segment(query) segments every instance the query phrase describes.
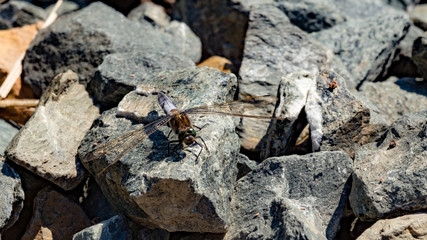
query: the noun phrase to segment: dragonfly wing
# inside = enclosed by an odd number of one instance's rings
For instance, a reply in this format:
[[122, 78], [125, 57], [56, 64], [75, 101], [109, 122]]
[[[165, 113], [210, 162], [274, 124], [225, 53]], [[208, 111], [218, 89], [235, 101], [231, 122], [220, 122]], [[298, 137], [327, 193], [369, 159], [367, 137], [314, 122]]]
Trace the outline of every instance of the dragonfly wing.
[[203, 106], [191, 108], [183, 111], [188, 114], [213, 114], [234, 116], [264, 119], [270, 119], [275, 118], [271, 116], [267, 116], [249, 115], [243, 113], [249, 110], [259, 108], [266, 105], [274, 103], [273, 102], [270, 96], [255, 96], [229, 102]]
[[114, 160], [103, 169], [99, 174], [103, 172], [118, 161], [125, 155], [137, 146], [143, 141], [156, 131], [161, 126], [165, 125], [172, 117], [168, 115], [150, 123], [141, 128], [128, 133], [120, 137], [98, 147], [93, 151], [89, 153], [84, 157], [84, 161], [89, 162], [100, 158], [106, 155], [110, 155], [114, 156]]

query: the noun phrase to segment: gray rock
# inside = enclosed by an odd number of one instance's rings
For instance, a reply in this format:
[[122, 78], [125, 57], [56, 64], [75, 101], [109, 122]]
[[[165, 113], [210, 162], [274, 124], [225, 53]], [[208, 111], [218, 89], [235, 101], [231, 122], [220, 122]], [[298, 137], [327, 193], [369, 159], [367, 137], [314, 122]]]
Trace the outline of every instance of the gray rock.
[[50, 181], [66, 190], [70, 190], [77, 186], [85, 176], [85, 171], [76, 158], [77, 149], [84, 135], [91, 125], [94, 119], [99, 115], [99, 111], [94, 105], [83, 85], [78, 83], [78, 76], [70, 70], [57, 76], [41, 98], [36, 111], [31, 118], [13, 139], [6, 150], [6, 154], [8, 158], [32, 172]]
[[388, 4], [397, 9], [406, 11], [407, 10], [410, 8], [413, 8], [415, 4], [417, 4], [420, 2], [417, 0], [381, 0], [384, 2]]
[[0, 29], [8, 29], [16, 27], [20, 27], [38, 22], [43, 20], [48, 16], [44, 9], [38, 7], [30, 3], [23, 1], [10, 1], [7, 3], [0, 5]]
[[[354, 155], [354, 151], [361, 145], [375, 140], [381, 132], [377, 133], [377, 129], [370, 125], [370, 109], [366, 107], [351, 94], [345, 87], [344, 78], [324, 69], [321, 73], [314, 76], [303, 72], [290, 74], [282, 80], [279, 90], [279, 99], [275, 111], [274, 116], [284, 118], [283, 120], [274, 120], [269, 127], [265, 145], [262, 150], [261, 155], [262, 159], [272, 156], [288, 155], [296, 152], [295, 146], [296, 141], [304, 127], [309, 123], [310, 125], [310, 141], [311, 143], [305, 153], [319, 150], [326, 151], [345, 150], [352, 158]], [[333, 89], [328, 87], [334, 80], [337, 84], [337, 87]]]
[[20, 177], [5, 161], [4, 157], [0, 154], [0, 170], [1, 168], [0, 177], [0, 189], [2, 189], [2, 192], [0, 200], [0, 204], [1, 208], [0, 213], [0, 233], [11, 226], [16, 222], [23, 207], [24, 196], [24, 192], [21, 186], [21, 181]]
[[[151, 79], [158, 73], [165, 70], [174, 70], [194, 66], [190, 59], [177, 55], [170, 55], [170, 53], [155, 51], [137, 51], [132, 53], [118, 53], [107, 55], [102, 62], [88, 86], [88, 91], [103, 108], [109, 108], [117, 106], [118, 103], [126, 94], [135, 89], [138, 84], [143, 84], [147, 79]], [[126, 68], [126, 72], [122, 71]]]
[[174, 4], [173, 13], [173, 19], [184, 22], [199, 36], [203, 46], [203, 50], [202, 54], [204, 59], [210, 56], [217, 55], [222, 56], [232, 61], [234, 66], [239, 66], [241, 61], [245, 35], [248, 19], [249, 9], [241, 5], [239, 0], [217, 0], [213, 1], [193, 0], [178, 1]]
[[246, 175], [255, 168], [259, 164], [255, 161], [250, 159], [245, 155], [240, 153], [238, 154], [237, 163], [237, 170], [238, 168], [237, 179], [235, 180], [238, 180]]
[[402, 215], [402, 213], [412, 213], [421, 209], [425, 209], [427, 205], [427, 184], [426, 180], [427, 172], [427, 150], [427, 111], [417, 113], [403, 116], [393, 123], [381, 140], [375, 143], [371, 143], [363, 146], [357, 150], [355, 159], [352, 190], [349, 199], [354, 212], [358, 218], [364, 221], [375, 220]]
[[102, 62], [105, 56], [111, 53], [118, 52], [136, 52], [155, 51], [161, 54], [168, 53], [170, 57], [176, 55], [175, 52], [181, 52], [181, 47], [166, 34], [161, 31], [157, 30], [151, 26], [147, 26], [128, 19], [120, 13], [107, 6], [100, 2], [96, 2], [85, 8], [76, 12], [59, 18], [48, 28], [41, 30], [31, 44], [23, 61], [24, 80], [32, 86], [36, 95], [40, 96], [54, 76], [69, 69], [79, 73], [80, 81], [85, 84], [90, 80], [96, 69]]
[[[57, 9], [57, 13], [59, 16], [65, 14], [70, 13], [79, 9], [79, 4], [73, 1], [63, 1], [59, 8]], [[48, 7], [44, 10], [49, 14], [52, 11], [55, 5], [55, 2]]]
[[75, 234], [72, 239], [75, 240], [132, 240], [132, 233], [129, 227], [128, 220], [123, 216], [115, 215], [117, 216], [112, 217], [109, 219], [97, 224], [83, 230]]
[[[252, 9], [245, 41], [245, 49], [242, 64], [239, 72], [241, 79], [239, 82], [239, 92], [240, 96], [247, 96], [266, 95], [276, 96], [279, 83], [282, 77], [290, 73], [304, 70], [314, 75], [317, 73], [320, 66], [326, 64], [327, 58], [326, 51], [319, 45], [311, 41], [308, 35], [298, 28], [292, 25], [284, 13], [274, 6], [264, 6]], [[244, 119], [239, 127], [239, 135], [241, 138], [243, 149], [259, 151], [260, 142], [266, 132], [269, 121], [259, 121], [259, 119]], [[256, 115], [271, 116], [274, 109], [275, 100], [273, 97], [271, 104], [250, 113]]]
[[[98, 153], [86, 154], [101, 144], [108, 142], [119, 137], [125, 133], [141, 128], [143, 125], [136, 122], [134, 118], [117, 117], [117, 109], [112, 109], [103, 113], [88, 132], [79, 149], [80, 158], [85, 166], [94, 176], [108, 200], [118, 212], [124, 214], [138, 224], [151, 228], [161, 228], [171, 232], [177, 231], [222, 233], [229, 226], [231, 193], [236, 177], [235, 173], [236, 159], [240, 147], [232, 119], [228, 117], [200, 115], [192, 118], [193, 124], [202, 128], [198, 133], [206, 144], [207, 150], [195, 144], [177, 152], [168, 155], [168, 129], [165, 125], [145, 139], [137, 137], [114, 142], [106, 148], [99, 147]], [[218, 70], [206, 67], [174, 71], [168, 71], [161, 73], [144, 83], [148, 86], [156, 85], [168, 94], [178, 107], [184, 109], [193, 106], [223, 102], [232, 98], [237, 81], [234, 75], [223, 73]], [[146, 110], [146, 121], [154, 116], [164, 115], [156, 102], [157, 95], [140, 95], [140, 108]], [[120, 151], [109, 148], [114, 147], [122, 149], [128, 145], [136, 147], [101, 174], [102, 170], [118, 156]], [[123, 104], [127, 107], [120, 110], [133, 113], [135, 104]], [[123, 101], [137, 101], [136, 99], [124, 97]]]
[[422, 81], [417, 81], [412, 78], [406, 78], [398, 79], [393, 77], [384, 82], [366, 83], [361, 89], [361, 95], [368, 99], [377, 106], [380, 111], [380, 113], [386, 120], [386, 125], [390, 125], [399, 118], [404, 115], [421, 111], [427, 109], [427, 88]]
[[229, 230], [224, 239], [333, 239], [339, 227], [339, 223], [344, 211], [344, 206], [350, 189], [347, 181], [352, 171], [352, 161], [345, 152], [321, 152], [301, 156], [297, 155], [271, 158], [266, 160], [250, 173], [238, 181], [232, 203], [233, 222]]
[[100, 188], [93, 178], [88, 178], [85, 183], [83, 196], [80, 197], [79, 201], [81, 206], [89, 218], [94, 220], [98, 222], [107, 220], [117, 214], [112, 207], [106, 198], [103, 194]]
[[424, 31], [412, 24], [411, 25], [408, 32], [402, 40], [397, 47], [393, 62], [388, 71], [388, 76], [407, 77], [420, 77], [419, 71], [417, 67], [412, 58], [412, 51], [414, 43], [416, 39], [423, 35]]
[[165, 9], [161, 6], [151, 2], [143, 2], [142, 4], [132, 10], [127, 16], [129, 19], [138, 21], [142, 23], [148, 23], [162, 27], [166, 27], [169, 23], [170, 21], [170, 17], [166, 14]]
[[419, 72], [426, 82], [427, 80], [427, 32], [425, 32], [422, 36], [416, 39], [413, 46], [412, 55], [414, 63], [417, 65], [418, 69]]
[[0, 155], [3, 154], [6, 148], [15, 135], [17, 134], [18, 130], [18, 129], [13, 126], [2, 119], [0, 119]]
[[409, 12], [410, 17], [414, 24], [419, 27], [425, 31], [427, 31], [427, 3], [423, 3], [425, 4], [422, 4], [415, 6], [411, 12]]
[[377, 15], [357, 20], [352, 20], [335, 26], [329, 29], [318, 32], [312, 33], [311, 36], [317, 39], [333, 50], [334, 54], [339, 57], [353, 76], [356, 82], [353, 84], [359, 87], [365, 81], [374, 81], [387, 74], [387, 70], [391, 63], [397, 46], [407, 33], [410, 26], [410, 22], [406, 15], [399, 13], [385, 15]]

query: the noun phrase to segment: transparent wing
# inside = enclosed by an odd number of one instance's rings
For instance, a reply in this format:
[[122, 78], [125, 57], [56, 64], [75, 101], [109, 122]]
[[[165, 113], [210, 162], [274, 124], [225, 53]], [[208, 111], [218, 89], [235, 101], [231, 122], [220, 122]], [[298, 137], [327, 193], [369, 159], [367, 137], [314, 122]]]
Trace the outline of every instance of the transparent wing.
[[213, 114], [234, 116], [264, 119], [270, 119], [274, 117], [270, 116], [264, 116], [252, 115], [244, 114], [246, 111], [262, 107], [267, 105], [271, 105], [274, 101], [272, 97], [268, 95], [262, 96], [255, 96], [228, 102], [210, 105], [191, 108], [183, 111], [184, 113], [191, 114]]
[[98, 174], [102, 173], [108, 168], [114, 164], [118, 161], [125, 155], [156, 131], [157, 131], [159, 127], [164, 125], [173, 117], [168, 115], [161, 118], [146, 125], [142, 128], [135, 130], [124, 135], [118, 138], [104, 144], [98, 147], [94, 150], [85, 155], [83, 160], [87, 162], [95, 160], [100, 158], [105, 155], [110, 155], [115, 156], [114, 160], [102, 170]]

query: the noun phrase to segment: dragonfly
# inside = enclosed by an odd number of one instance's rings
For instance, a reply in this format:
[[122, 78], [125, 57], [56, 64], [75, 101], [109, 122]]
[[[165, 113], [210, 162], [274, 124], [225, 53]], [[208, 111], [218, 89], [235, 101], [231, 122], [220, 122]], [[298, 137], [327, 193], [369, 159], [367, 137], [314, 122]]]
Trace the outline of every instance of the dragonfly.
[[[201, 148], [196, 158], [196, 162], [205, 147], [209, 152], [206, 144], [203, 139], [197, 135], [195, 128], [200, 128], [193, 125], [188, 115], [199, 114], [214, 114], [230, 116], [264, 119], [274, 119], [278, 117], [250, 115], [241, 114], [246, 110], [248, 106], [252, 106], [257, 105], [256, 101], [263, 102], [259, 100], [270, 96], [267, 95], [261, 96], [255, 96], [223, 103], [201, 106], [180, 110], [165, 93], [158, 91], [158, 102], [166, 115], [139, 128], [111, 141], [99, 146], [84, 156], [84, 161], [88, 162], [98, 159], [107, 154], [116, 154], [115, 159], [100, 171], [98, 175], [103, 173], [110, 167], [119, 161], [120, 159], [145, 140], [162, 126], [168, 124], [171, 129], [169, 136], [172, 131], [178, 136], [178, 140], [172, 141], [168, 143], [176, 142], [180, 143], [174, 147], [174, 152], [177, 147], [188, 146], [195, 144], [199, 145]], [[201, 139], [203, 144], [196, 140]]]

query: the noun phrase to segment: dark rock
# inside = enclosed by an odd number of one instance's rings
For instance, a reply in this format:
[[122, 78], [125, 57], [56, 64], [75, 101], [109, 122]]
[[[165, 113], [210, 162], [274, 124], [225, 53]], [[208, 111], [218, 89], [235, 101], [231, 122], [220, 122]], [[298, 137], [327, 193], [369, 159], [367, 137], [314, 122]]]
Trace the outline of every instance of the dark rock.
[[1, 171], [0, 176], [0, 189], [2, 189], [2, 195], [0, 199], [0, 204], [1, 208], [0, 215], [0, 233], [11, 226], [16, 222], [23, 207], [24, 192], [21, 186], [21, 181], [20, 177], [8, 164], [4, 162], [4, 157], [0, 155], [0, 167]]
[[224, 239], [333, 239], [338, 229], [340, 220], [343, 214], [344, 206], [350, 190], [347, 181], [351, 174], [352, 168], [352, 161], [345, 152], [321, 152], [300, 156], [296, 155], [281, 157], [270, 158], [261, 163], [258, 167], [237, 182], [235, 193], [232, 202], [233, 222]]
[[386, 121], [387, 126], [391, 125], [397, 119], [404, 115], [421, 111], [426, 109], [427, 103], [427, 86], [423, 84], [423, 82], [410, 78], [405, 78], [399, 79], [395, 78], [391, 78], [385, 82], [365, 83], [361, 89], [361, 95], [368, 99], [377, 106]]
[[[289, 73], [296, 72], [304, 70], [313, 75], [317, 74], [319, 67], [327, 63], [327, 57], [326, 53], [321, 46], [311, 41], [308, 35], [304, 32], [291, 24], [286, 15], [277, 8], [272, 6], [264, 6], [252, 9], [250, 16], [248, 29], [245, 41], [245, 49], [242, 64], [239, 73], [241, 78], [239, 82], [239, 93], [242, 97], [246, 96], [267, 95], [272, 96], [272, 104], [250, 113], [256, 115], [271, 116], [274, 109], [275, 100], [273, 96], [277, 95], [277, 91], [281, 78]], [[239, 128], [239, 135], [241, 138], [243, 148], [247, 150], [258, 151], [261, 144], [260, 142], [266, 132], [269, 122], [268, 120], [262, 121], [258, 119], [243, 119]]]
[[239, 0], [217, 0], [213, 1], [195, 0], [181, 0], [174, 4], [173, 11], [173, 18], [179, 21], [184, 22], [199, 36], [203, 46], [202, 56], [203, 60], [210, 56], [217, 55], [222, 56], [232, 61], [234, 66], [240, 66], [244, 43], [245, 34], [247, 26], [249, 10], [241, 5]]
[[[117, 109], [112, 109], [103, 113], [88, 132], [79, 150], [80, 158], [85, 166], [94, 176], [108, 200], [118, 212], [124, 214], [138, 224], [151, 228], [161, 228], [170, 232], [179, 231], [220, 233], [225, 231], [229, 224], [230, 212], [230, 197], [236, 177], [235, 173], [236, 159], [239, 149], [238, 138], [231, 118], [220, 116], [201, 116], [192, 118], [193, 124], [202, 128], [198, 134], [206, 144], [208, 150], [194, 144], [178, 152], [173, 152], [168, 156], [168, 129], [165, 125], [146, 139], [135, 134], [124, 142], [117, 141], [111, 146], [121, 148], [128, 146], [137, 146], [108, 169], [102, 174], [98, 174], [117, 157], [120, 151], [109, 148], [99, 148], [97, 153], [86, 154], [101, 144], [108, 142], [128, 132], [141, 128], [144, 125], [135, 123], [133, 106], [140, 105], [136, 108], [144, 113], [149, 118], [138, 117], [145, 122], [154, 116], [164, 115], [156, 102], [157, 96], [148, 94], [139, 96], [139, 101], [135, 96], [131, 98], [125, 97], [123, 101], [136, 101], [135, 104], [118, 104], [127, 108], [121, 108], [121, 113], [131, 118], [117, 117]], [[146, 86], [156, 85], [170, 97], [182, 109], [199, 105], [218, 103], [232, 99], [237, 80], [234, 75], [222, 73], [218, 70], [206, 67], [174, 71], [168, 71], [161, 73], [145, 82]]]
[[0, 119], [0, 155], [3, 154], [6, 148], [15, 135], [17, 134], [18, 130], [18, 129], [13, 126], [2, 119]]
[[79, 200], [83, 209], [92, 222], [99, 222], [104, 221], [116, 215], [117, 214], [109, 203], [105, 196], [103, 194], [100, 188], [93, 178], [88, 178], [85, 184], [83, 196]]
[[417, 0], [381, 0], [384, 2], [388, 4], [397, 9], [402, 10], [404, 11], [410, 9], [408, 8], [413, 8], [415, 4], [419, 3], [419, 1]]
[[363, 146], [357, 150], [355, 160], [354, 167], [352, 191], [349, 198], [352, 207], [357, 217], [363, 221], [369, 221], [390, 217], [402, 215], [402, 213], [412, 213], [427, 207], [427, 184], [426, 180], [427, 170], [427, 150], [427, 111], [417, 113], [403, 116], [393, 123], [381, 140], [375, 143], [371, 143]]
[[365, 81], [374, 81], [381, 77], [386, 75], [398, 45], [405, 36], [409, 29], [410, 23], [406, 15], [399, 13], [385, 15], [376, 15], [372, 17], [348, 21], [323, 31], [312, 33], [311, 36], [317, 39], [331, 49], [335, 55], [339, 57], [353, 76], [356, 82], [352, 85], [360, 86]]
[[413, 46], [412, 55], [414, 63], [417, 65], [418, 69], [419, 72], [426, 82], [427, 82], [427, 32], [425, 32], [422, 36], [416, 39]]
[[128, 220], [123, 216], [116, 215], [98, 224], [89, 227], [75, 234], [72, 239], [75, 240], [132, 240], [132, 232], [129, 226]]
[[424, 31], [414, 25], [411, 24], [408, 32], [402, 40], [397, 47], [393, 62], [388, 71], [388, 76], [407, 77], [420, 77], [419, 71], [417, 67], [412, 58], [412, 52], [414, 41], [424, 33]]
[[72, 189], [80, 183], [85, 176], [85, 171], [76, 158], [77, 149], [84, 135], [91, 125], [94, 119], [99, 115], [99, 111], [94, 105], [83, 85], [78, 83], [78, 76], [70, 70], [57, 76], [41, 98], [36, 111], [31, 118], [13, 139], [6, 150], [6, 156], [19, 165], [20, 165], [66, 190]]
[[42, 21], [47, 17], [47, 13], [43, 9], [36, 6], [30, 3], [23, 1], [10, 1], [7, 3], [0, 5], [0, 29], [8, 29], [16, 27], [21, 27], [25, 25], [29, 25], [37, 22]]
[[[124, 95], [135, 89], [138, 84], [142, 84], [147, 80], [152, 78], [158, 73], [165, 70], [172, 70], [190, 67], [195, 65], [189, 59], [176, 55], [170, 55], [169, 53], [156, 51], [139, 51], [131, 53], [117, 53], [106, 56], [103, 62], [99, 67], [88, 86], [88, 91], [101, 106], [106, 109], [117, 106], [118, 102], [122, 99]], [[126, 68], [126, 72], [122, 71]]]
[[240, 153], [238, 154], [237, 163], [237, 170], [238, 168], [237, 179], [235, 180], [238, 180], [246, 175], [255, 168], [258, 164], [257, 162], [250, 159], [245, 155]]
[[168, 53], [170, 57], [176, 55], [181, 49], [176, 42], [169, 38], [167, 34], [153, 28], [128, 19], [118, 12], [101, 3], [97, 2], [77, 12], [60, 17], [49, 27], [40, 31], [30, 46], [23, 61], [24, 80], [32, 86], [36, 95], [40, 96], [43, 91], [47, 88], [48, 84], [55, 75], [63, 72], [69, 69], [79, 73], [80, 81], [85, 84], [90, 80], [96, 69], [102, 62], [105, 56], [111, 53], [118, 52], [136, 52], [155, 51], [161, 54]]
[[[275, 111], [274, 116], [284, 118], [283, 120], [276, 120], [272, 122], [269, 128], [266, 140], [266, 144], [263, 148], [261, 154], [262, 159], [272, 156], [288, 155], [295, 153], [295, 147], [296, 141], [304, 127], [309, 123], [310, 125], [310, 149], [307, 149], [308, 152], [320, 150], [327, 151], [343, 150], [353, 157], [355, 151], [360, 145], [376, 140], [382, 132], [376, 128], [370, 120], [370, 109], [366, 107], [349, 92], [345, 86], [344, 79], [327, 70], [323, 70], [320, 74], [313, 76], [306, 72], [296, 73], [292, 73], [282, 79], [279, 90], [279, 99]], [[337, 83], [336, 88], [331, 88], [330, 84], [335, 81]]]
[[27, 230], [21, 239], [71, 239], [74, 233], [90, 226], [91, 224], [89, 220], [78, 204], [75, 203], [49, 187], [46, 187], [38, 193], [34, 201], [34, 211], [33, 216]]

